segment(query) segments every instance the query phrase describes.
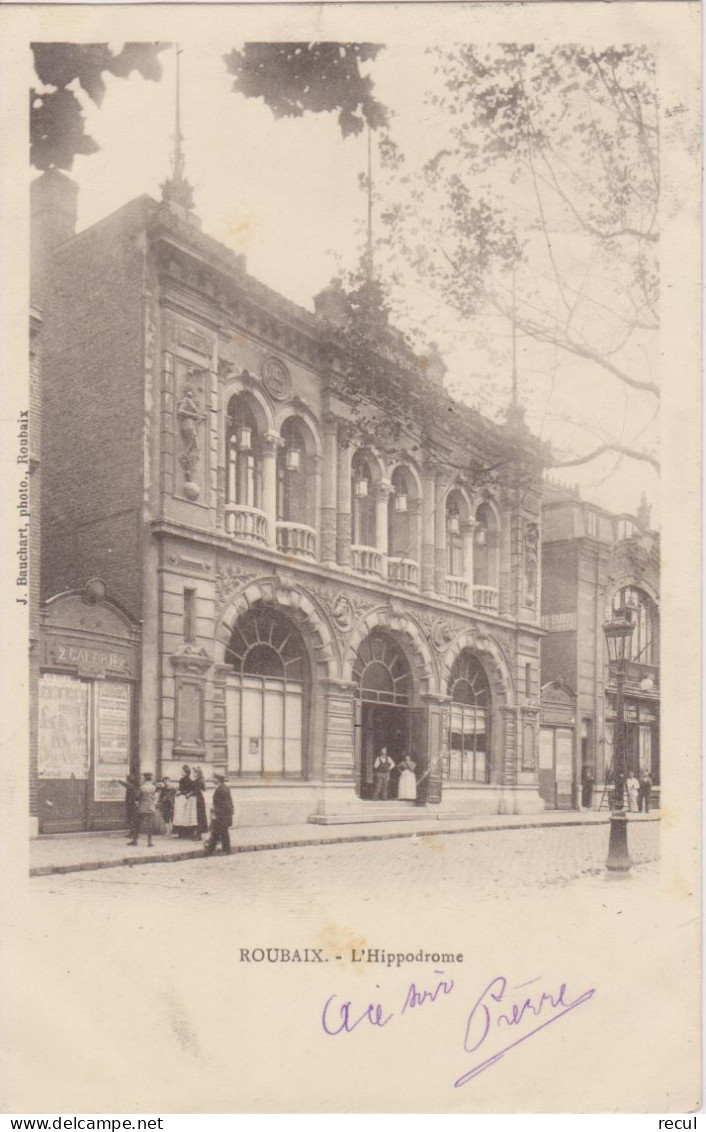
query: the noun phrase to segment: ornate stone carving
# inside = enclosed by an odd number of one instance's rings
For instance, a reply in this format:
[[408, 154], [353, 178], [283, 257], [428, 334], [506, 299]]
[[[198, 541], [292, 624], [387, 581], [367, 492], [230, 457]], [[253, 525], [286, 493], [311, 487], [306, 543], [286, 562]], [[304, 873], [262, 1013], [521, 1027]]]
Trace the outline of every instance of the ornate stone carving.
[[539, 536], [539, 528], [537, 523], [531, 521], [525, 523], [524, 534], [524, 562], [525, 584], [525, 597], [527, 606], [532, 608], [536, 607], [537, 599], [538, 566]]
[[268, 393], [276, 400], [286, 400], [290, 398], [292, 390], [291, 376], [287, 367], [281, 359], [270, 355], [264, 361], [262, 367], [262, 374], [263, 384]]
[[218, 563], [215, 578], [216, 604], [218, 609], [222, 608], [229, 600], [231, 596], [240, 586], [256, 577], [259, 573], [254, 570], [246, 570]]
[[315, 596], [320, 601], [334, 625], [341, 634], [347, 634], [353, 627], [356, 621], [372, 609], [377, 603], [359, 600], [336, 589], [313, 583], [306, 583], [305, 591]]
[[170, 660], [174, 668], [180, 671], [198, 674], [202, 674], [211, 666], [211, 661], [204, 647], [199, 648], [193, 645], [186, 644], [182, 646], [171, 655]]
[[[182, 450], [179, 455], [179, 463], [184, 473], [184, 494], [190, 501], [196, 501], [201, 491], [195, 479], [200, 459], [199, 436], [199, 429], [205, 417], [201, 411], [194, 390], [191, 386], [186, 386], [178, 403], [176, 411], [182, 443]], [[188, 377], [192, 376], [191, 370]]]

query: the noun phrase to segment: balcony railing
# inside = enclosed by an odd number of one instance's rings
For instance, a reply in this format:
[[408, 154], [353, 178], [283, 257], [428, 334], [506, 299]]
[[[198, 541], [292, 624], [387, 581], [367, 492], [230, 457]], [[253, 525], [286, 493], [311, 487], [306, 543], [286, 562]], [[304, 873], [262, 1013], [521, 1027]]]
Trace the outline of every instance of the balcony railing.
[[468, 602], [469, 584], [465, 579], [455, 576], [447, 575], [446, 582], [446, 592], [449, 599], [459, 602]]
[[258, 509], [243, 505], [231, 504], [226, 504], [225, 510], [226, 514], [226, 531], [234, 538], [259, 544], [266, 544], [267, 520], [265, 513]]
[[417, 589], [419, 584], [419, 567], [417, 562], [403, 557], [393, 557], [388, 558], [388, 580], [393, 584], [403, 587], [413, 589]]
[[497, 612], [498, 608], [498, 591], [496, 588], [482, 585], [473, 585], [473, 604], [476, 609], [486, 612]]
[[351, 565], [353, 570], [358, 573], [367, 576], [378, 577], [382, 577], [382, 554], [374, 548], [357, 545], [351, 545]]
[[286, 521], [278, 521], [276, 527], [277, 549], [282, 553], [314, 560], [316, 551], [316, 532], [314, 528], [304, 524]]

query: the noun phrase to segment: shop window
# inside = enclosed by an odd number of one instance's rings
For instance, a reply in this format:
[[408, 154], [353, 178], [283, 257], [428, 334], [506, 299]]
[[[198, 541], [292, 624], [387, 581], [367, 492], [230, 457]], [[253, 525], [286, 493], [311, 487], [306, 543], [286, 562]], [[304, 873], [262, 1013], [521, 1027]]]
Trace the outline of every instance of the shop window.
[[227, 719], [229, 770], [234, 774], [282, 778], [300, 778], [305, 776], [304, 741], [309, 693], [309, 671], [302, 637], [294, 622], [279, 610], [260, 603], [237, 620], [225, 658], [234, 668], [227, 680]]
[[444, 777], [451, 781], [463, 781], [487, 783], [490, 779], [490, 686], [485, 672], [477, 658], [465, 649], [454, 663], [448, 683], [447, 691], [452, 700], [449, 709], [448, 755], [444, 769]]

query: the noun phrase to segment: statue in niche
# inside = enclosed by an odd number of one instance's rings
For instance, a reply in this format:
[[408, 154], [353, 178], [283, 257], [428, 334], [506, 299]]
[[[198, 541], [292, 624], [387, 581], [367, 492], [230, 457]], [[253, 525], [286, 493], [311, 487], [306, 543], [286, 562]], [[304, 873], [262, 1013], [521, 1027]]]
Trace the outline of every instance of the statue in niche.
[[524, 549], [525, 553], [525, 572], [526, 604], [530, 607], [535, 607], [537, 602], [538, 564], [539, 542], [539, 529], [537, 524], [533, 522], [528, 522], [525, 527]]
[[200, 458], [198, 435], [198, 429], [204, 417], [199, 408], [194, 390], [187, 386], [178, 404], [176, 410], [183, 447], [179, 457], [179, 463], [184, 472], [184, 494], [189, 500], [194, 501], [198, 498], [200, 491], [199, 485], [194, 481]]

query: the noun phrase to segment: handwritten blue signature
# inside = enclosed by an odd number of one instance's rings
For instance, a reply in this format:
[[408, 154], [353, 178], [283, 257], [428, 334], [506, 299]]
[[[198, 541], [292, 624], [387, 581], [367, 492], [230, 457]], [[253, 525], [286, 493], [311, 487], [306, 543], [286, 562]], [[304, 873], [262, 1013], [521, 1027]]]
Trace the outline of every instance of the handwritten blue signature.
[[[495, 976], [486, 986], [467, 1015], [462, 1048], [468, 1054], [474, 1054], [484, 1046], [489, 1036], [504, 1028], [511, 1028], [520, 1035], [475, 1065], [455, 1080], [454, 1087], [459, 1088], [498, 1062], [510, 1051], [593, 997], [596, 988], [590, 988], [575, 998], [570, 998], [564, 982], [555, 993], [538, 988], [529, 995], [515, 993], [540, 982], [540, 976], [526, 982], [510, 986], [505, 976]], [[355, 1008], [350, 1000], [342, 1001], [335, 994], [326, 999], [320, 1022], [325, 1033], [333, 1037], [354, 1032], [360, 1025], [366, 1023], [377, 1028], [384, 1028], [396, 1017], [416, 1008], [427, 1007], [454, 992], [454, 981], [443, 977], [430, 989], [419, 989], [415, 983], [410, 983], [399, 1011], [390, 1011], [381, 1003], [368, 1003], [364, 1009]], [[433, 974], [442, 976], [445, 972], [436, 970]], [[537, 1019], [539, 1024], [531, 1025]], [[524, 1029], [530, 1023], [531, 1029]]]

